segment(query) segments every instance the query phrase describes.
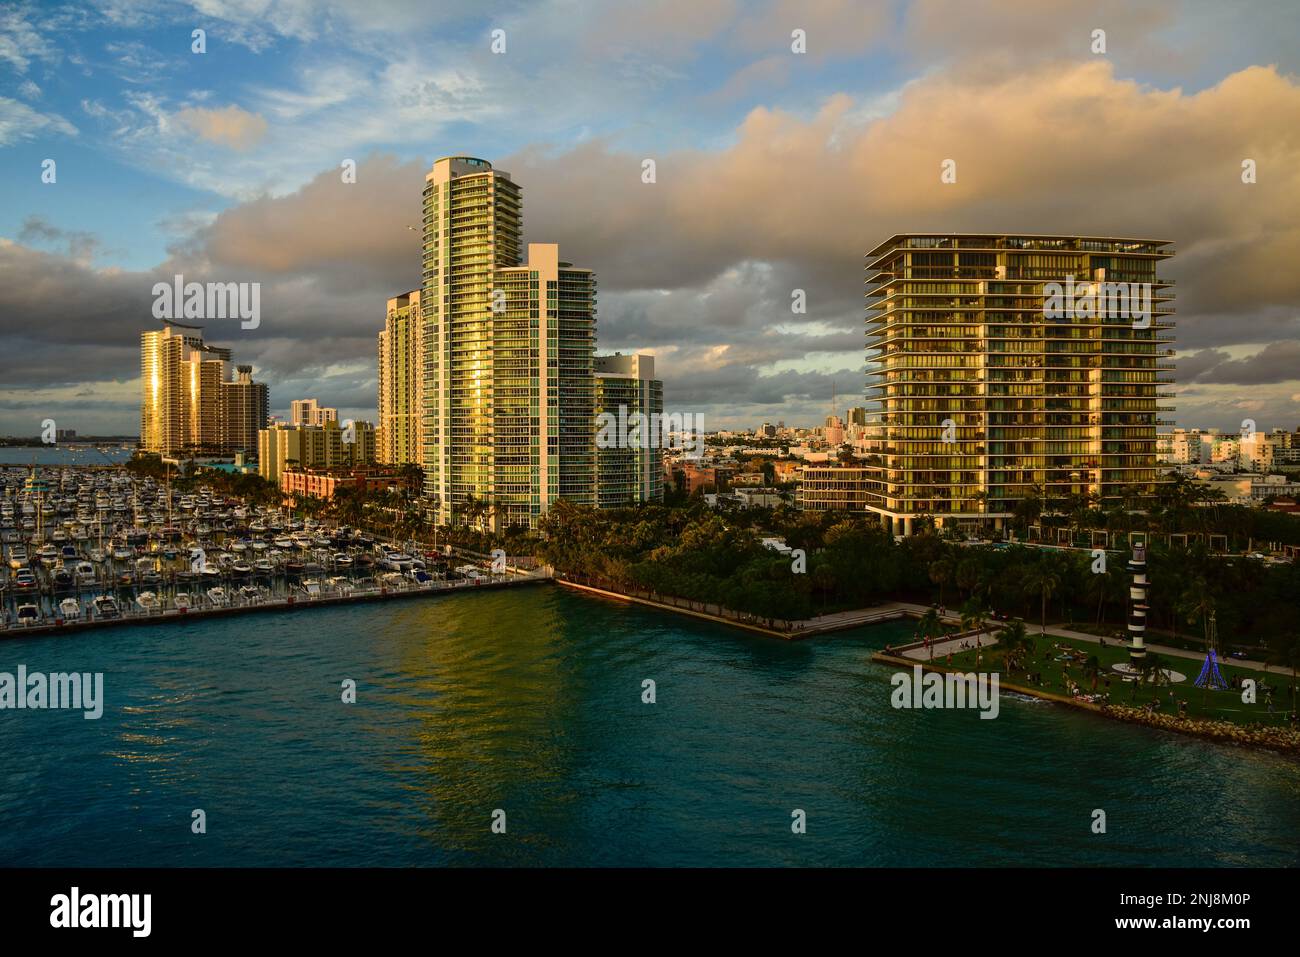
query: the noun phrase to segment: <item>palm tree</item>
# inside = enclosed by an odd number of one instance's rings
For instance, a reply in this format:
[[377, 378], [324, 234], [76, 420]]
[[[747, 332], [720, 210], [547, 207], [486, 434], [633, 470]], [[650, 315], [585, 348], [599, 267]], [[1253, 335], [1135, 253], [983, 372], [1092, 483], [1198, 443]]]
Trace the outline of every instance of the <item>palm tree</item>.
[[1041, 634], [1045, 635], [1045, 621], [1047, 602], [1061, 585], [1061, 580], [1055, 569], [1050, 565], [1046, 554], [1041, 554], [1037, 564], [1028, 569], [1024, 584], [1025, 591], [1031, 595], [1038, 595], [1040, 599], [1040, 624]]
[[1139, 682], [1143, 684], [1150, 684], [1153, 688], [1157, 688], [1162, 684], [1167, 683], [1169, 678], [1165, 670], [1163, 661], [1157, 654], [1148, 652], [1144, 657], [1139, 667]]
[[1004, 660], [1008, 675], [1013, 672], [1030, 640], [1023, 622], [1018, 620], [1009, 625], [1005, 626], [998, 635], [998, 641], [1002, 644], [1004, 651]]
[[977, 645], [983, 633], [988, 622], [987, 612], [983, 604], [976, 598], [972, 598], [961, 608], [961, 625], [964, 631], [973, 627], [976, 631]]
[[928, 573], [930, 580], [940, 588], [940, 606], [945, 605], [944, 594], [945, 585], [952, 580], [954, 571], [954, 563], [950, 557], [945, 556], [930, 563], [928, 567]]
[[930, 656], [933, 660], [933, 643], [943, 632], [943, 625], [936, 608], [932, 607], [917, 621], [917, 633], [919, 637], [930, 640]]

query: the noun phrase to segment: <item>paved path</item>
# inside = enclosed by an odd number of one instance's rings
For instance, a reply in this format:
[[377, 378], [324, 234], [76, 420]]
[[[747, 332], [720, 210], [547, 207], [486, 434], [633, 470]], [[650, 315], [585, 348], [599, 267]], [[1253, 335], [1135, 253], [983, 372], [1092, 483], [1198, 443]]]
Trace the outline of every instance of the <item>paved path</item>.
[[[1148, 642], [1146, 646], [1147, 650], [1165, 657], [1204, 662], [1204, 651], [1180, 649]], [[1057, 626], [1048, 626], [1045, 631], [1048, 636], [1065, 638], [1099, 645], [1103, 639], [1099, 636]], [[1267, 671], [1265, 663], [1251, 659], [1221, 658], [1223, 663], [1250, 670]], [[955, 652], [959, 650], [960, 640], [955, 642], [942, 640], [935, 645], [935, 658], [946, 655], [949, 650]], [[921, 616], [929, 610], [928, 606], [909, 603], [893, 603], [906, 613]], [[928, 660], [928, 651], [922, 648], [918, 654], [911, 651], [905, 653], [907, 657]], [[1041, 634], [1041, 627], [1026, 621], [1026, 628], [1032, 634]], [[944, 618], [945, 622], [956, 623], [958, 619], [949, 613]], [[1271, 673], [1282, 675], [1287, 673], [1285, 668], [1280, 671], [1275, 668]], [[981, 644], [992, 644], [987, 635], [982, 639]], [[1109, 643], [1113, 647], [1118, 643], [1112, 638]]]

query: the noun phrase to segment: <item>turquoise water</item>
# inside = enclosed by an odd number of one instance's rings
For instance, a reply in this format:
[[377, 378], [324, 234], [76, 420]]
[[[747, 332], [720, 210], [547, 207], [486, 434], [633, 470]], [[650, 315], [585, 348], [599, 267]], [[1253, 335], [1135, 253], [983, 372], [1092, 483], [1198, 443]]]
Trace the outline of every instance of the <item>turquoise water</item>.
[[[1237, 750], [1004, 697], [998, 720], [980, 720], [975, 712], [892, 710], [888, 669], [869, 663], [870, 652], [910, 631], [898, 624], [789, 644], [545, 587], [0, 642], [0, 671], [104, 671], [107, 706], [102, 720], [85, 721], [78, 712], [0, 711], [0, 865], [1284, 865], [1299, 861], [1300, 767], [1276, 756]], [[340, 702], [340, 682], [349, 677], [359, 685], [356, 705]], [[1108, 834], [1089, 833], [1094, 808], [1107, 811]], [[191, 834], [191, 809], [206, 811], [208, 833]], [[791, 833], [791, 811], [807, 813], [807, 834]], [[493, 809], [506, 811], [507, 833], [490, 831]], [[645, 678], [656, 681], [657, 704], [640, 701]]]

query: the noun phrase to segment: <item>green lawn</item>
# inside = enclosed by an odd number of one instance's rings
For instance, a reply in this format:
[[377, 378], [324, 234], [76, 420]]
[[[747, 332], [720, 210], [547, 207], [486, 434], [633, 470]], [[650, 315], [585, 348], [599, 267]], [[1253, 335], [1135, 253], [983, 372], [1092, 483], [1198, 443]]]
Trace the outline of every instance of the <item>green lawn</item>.
[[[1039, 636], [1035, 629], [1029, 629], [1034, 641], [1034, 651], [1022, 655], [1020, 664], [1012, 675], [1005, 674], [1003, 651], [996, 647], [982, 652], [982, 663], [976, 667], [976, 653], [973, 649], [952, 655], [951, 666], [962, 670], [999, 672], [1005, 682], [1068, 696], [1063, 667], [1086, 695], [1092, 693], [1092, 680], [1084, 678], [1083, 660], [1095, 654], [1103, 667], [1096, 686], [1096, 693], [1105, 692], [1108, 675], [1111, 704], [1145, 706], [1158, 694], [1163, 714], [1177, 714], [1179, 699], [1188, 700], [1187, 715], [1196, 718], [1285, 726], [1291, 706], [1291, 674], [1274, 671], [1263, 673], [1220, 662], [1220, 673], [1231, 683], [1235, 675], [1256, 679], [1258, 700], [1253, 704], [1242, 703], [1239, 690], [1206, 692], [1192, 684], [1201, 669], [1202, 660], [1160, 656], [1164, 667], [1185, 675], [1185, 681], [1156, 688], [1146, 685], [1137, 688], [1109, 670], [1111, 665], [1129, 660], [1127, 647], [1107, 641], [1106, 647], [1071, 639]], [[1269, 715], [1262, 685], [1272, 686], [1274, 713]], [[1028, 680], [1025, 672], [1042, 674], [1042, 684]], [[1078, 660], [1062, 661], [1067, 653], [1066, 648], [1081, 656]], [[947, 664], [946, 659], [936, 658], [935, 664]]]

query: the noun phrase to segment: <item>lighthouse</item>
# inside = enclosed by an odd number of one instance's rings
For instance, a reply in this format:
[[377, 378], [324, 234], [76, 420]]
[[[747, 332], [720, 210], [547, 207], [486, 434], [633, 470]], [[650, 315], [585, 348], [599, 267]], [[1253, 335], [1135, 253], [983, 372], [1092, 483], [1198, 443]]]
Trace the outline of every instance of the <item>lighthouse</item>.
[[1147, 601], [1147, 593], [1149, 585], [1146, 572], [1146, 550], [1145, 543], [1138, 543], [1133, 546], [1132, 556], [1128, 563], [1128, 569], [1132, 577], [1130, 588], [1130, 611], [1128, 625], [1128, 631], [1131, 639], [1129, 661], [1133, 668], [1139, 670], [1146, 656], [1144, 638], [1148, 608]]

